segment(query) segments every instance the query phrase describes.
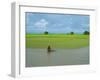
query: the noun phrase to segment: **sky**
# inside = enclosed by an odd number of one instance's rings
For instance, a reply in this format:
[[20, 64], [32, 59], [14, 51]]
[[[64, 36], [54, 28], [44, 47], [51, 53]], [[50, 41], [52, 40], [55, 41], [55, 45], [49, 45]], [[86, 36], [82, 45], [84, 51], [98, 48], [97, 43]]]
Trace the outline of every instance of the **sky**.
[[50, 13], [38, 13], [30, 12], [26, 12], [25, 15], [25, 19], [26, 33], [34, 34], [38, 34], [43, 33], [46, 31], [52, 34], [54, 33], [55, 34], [64, 34], [72, 32], [80, 34], [84, 32], [85, 31], [89, 31], [89, 27], [90, 23], [88, 22], [90, 22], [89, 15], [85, 15], [73, 14], [66, 14]]

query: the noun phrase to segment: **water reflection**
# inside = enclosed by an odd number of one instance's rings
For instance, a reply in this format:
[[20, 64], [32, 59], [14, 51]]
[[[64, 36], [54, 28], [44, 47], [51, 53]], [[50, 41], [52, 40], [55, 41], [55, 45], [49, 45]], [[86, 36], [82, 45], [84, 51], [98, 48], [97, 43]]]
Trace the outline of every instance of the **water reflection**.
[[54, 53], [56, 50], [51, 49], [50, 45], [49, 47], [48, 45], [47, 52], [47, 58], [48, 56], [47, 61], [48, 65], [52, 64], [51, 63], [51, 58]]
[[33, 48], [35, 49], [31, 48], [26, 48], [26, 67], [30, 67], [43, 66], [50, 66], [65, 65], [69, 65], [84, 64], [89, 64], [89, 49], [87, 46], [86, 48], [72, 49], [53, 49], [55, 50], [51, 49], [49, 52], [48, 49], [39, 49], [35, 48], [37, 49]]

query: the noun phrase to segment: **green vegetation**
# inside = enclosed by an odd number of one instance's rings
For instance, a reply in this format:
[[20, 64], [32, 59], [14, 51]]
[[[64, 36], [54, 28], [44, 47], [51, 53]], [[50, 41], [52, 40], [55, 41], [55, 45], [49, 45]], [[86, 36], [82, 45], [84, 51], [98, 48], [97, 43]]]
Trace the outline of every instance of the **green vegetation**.
[[79, 48], [89, 46], [89, 35], [77, 34], [72, 35], [70, 34], [47, 34], [49, 35], [41, 34], [26, 34], [26, 47], [29, 48], [47, 48], [49, 44], [51, 47], [52, 48]]
[[71, 35], [75, 34], [73, 33], [75, 32], [70, 32]]
[[46, 31], [43, 33], [47, 35], [49, 33]]
[[89, 35], [89, 32], [88, 31], [84, 31], [83, 35], [84, 34], [85, 35]]

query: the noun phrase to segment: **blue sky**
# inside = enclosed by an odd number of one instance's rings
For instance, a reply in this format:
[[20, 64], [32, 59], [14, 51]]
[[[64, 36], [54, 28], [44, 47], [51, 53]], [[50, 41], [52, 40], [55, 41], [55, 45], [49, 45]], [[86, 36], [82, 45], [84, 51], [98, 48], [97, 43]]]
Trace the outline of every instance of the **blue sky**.
[[25, 19], [26, 23], [25, 21], [26, 25], [25, 23], [26, 27], [26, 33], [34, 33], [36, 34], [41, 33], [45, 33], [43, 32], [48, 31], [50, 33], [60, 34], [61, 32], [61, 34], [64, 33], [64, 34], [72, 32], [81, 34], [82, 33], [85, 31], [89, 31], [89, 24], [90, 26], [89, 20], [89, 16], [87, 15], [83, 15], [67, 14], [58, 14], [42, 13], [26, 12], [25, 15], [26, 16]]

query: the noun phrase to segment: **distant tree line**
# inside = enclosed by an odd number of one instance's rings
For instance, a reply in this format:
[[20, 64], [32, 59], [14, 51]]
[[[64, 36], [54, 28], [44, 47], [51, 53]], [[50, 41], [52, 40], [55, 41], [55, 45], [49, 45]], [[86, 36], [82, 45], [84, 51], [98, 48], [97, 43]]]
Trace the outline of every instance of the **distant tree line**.
[[84, 31], [83, 35], [84, 34], [85, 35], [89, 35], [90, 33], [88, 31]]
[[[84, 31], [83, 34], [85, 35], [89, 35], [91, 33], [88, 31]], [[50, 33], [47, 31], [45, 31], [44, 34], [47, 35]], [[75, 33], [74, 32], [70, 32], [69, 34], [74, 35]]]
[[75, 34], [73, 33], [75, 32], [70, 32], [71, 35]]
[[[90, 34], [89, 31], [84, 31], [83, 34], [85, 35], [89, 35]], [[75, 33], [74, 32], [70, 32], [69, 34], [74, 35]]]
[[46, 35], [49, 33], [46, 31], [43, 33]]

